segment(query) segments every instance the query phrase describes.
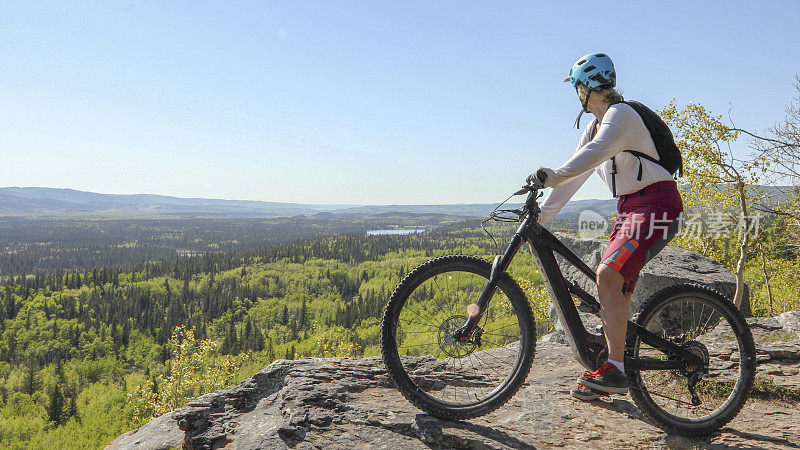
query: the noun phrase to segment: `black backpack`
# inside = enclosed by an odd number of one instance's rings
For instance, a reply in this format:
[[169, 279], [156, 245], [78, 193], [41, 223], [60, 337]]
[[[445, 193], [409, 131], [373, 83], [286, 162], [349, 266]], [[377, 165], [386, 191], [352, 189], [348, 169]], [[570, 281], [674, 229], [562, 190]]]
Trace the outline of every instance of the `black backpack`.
[[[632, 150], [624, 150], [640, 158], [640, 163], [637, 179], [640, 182], [642, 175], [642, 166], [641, 157], [658, 164], [665, 168], [668, 172], [676, 178], [683, 175], [683, 163], [681, 154], [674, 140], [673, 134], [669, 128], [659, 115], [641, 103], [636, 101], [623, 101], [614, 103], [624, 103], [628, 105], [638, 113], [651, 136], [660, 159], [655, 159], [648, 155], [638, 151]], [[612, 158], [612, 187], [613, 195], [616, 196], [615, 185], [616, 164], [614, 158]]]

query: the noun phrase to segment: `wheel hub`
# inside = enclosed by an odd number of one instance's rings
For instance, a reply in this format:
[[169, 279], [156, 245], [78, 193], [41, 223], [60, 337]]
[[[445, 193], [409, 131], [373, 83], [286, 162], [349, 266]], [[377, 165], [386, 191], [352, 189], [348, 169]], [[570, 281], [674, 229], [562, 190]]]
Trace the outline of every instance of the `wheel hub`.
[[682, 347], [687, 351], [697, 357], [701, 360], [701, 364], [696, 364], [688, 365], [682, 369], [682, 373], [687, 376], [702, 370], [708, 367], [710, 359], [709, 353], [705, 345], [697, 341], [690, 341], [683, 344]]
[[480, 344], [481, 335], [483, 330], [478, 326], [470, 337], [465, 336], [460, 339], [455, 339], [455, 333], [467, 320], [467, 316], [457, 315], [448, 318], [439, 326], [438, 333], [438, 343], [441, 350], [450, 357], [463, 357], [473, 353]]

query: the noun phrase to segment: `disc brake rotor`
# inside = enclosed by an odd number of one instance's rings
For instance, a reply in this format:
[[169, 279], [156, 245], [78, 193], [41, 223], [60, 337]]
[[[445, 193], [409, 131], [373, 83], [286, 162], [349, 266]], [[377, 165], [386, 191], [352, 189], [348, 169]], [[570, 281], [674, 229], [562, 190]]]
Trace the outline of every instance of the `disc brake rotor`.
[[482, 330], [479, 326], [469, 338], [463, 341], [455, 340], [454, 335], [455, 331], [461, 327], [467, 320], [466, 316], [456, 315], [448, 318], [439, 326], [438, 333], [438, 340], [439, 348], [446, 354], [451, 357], [461, 358], [474, 352], [477, 347], [480, 346], [480, 341]]

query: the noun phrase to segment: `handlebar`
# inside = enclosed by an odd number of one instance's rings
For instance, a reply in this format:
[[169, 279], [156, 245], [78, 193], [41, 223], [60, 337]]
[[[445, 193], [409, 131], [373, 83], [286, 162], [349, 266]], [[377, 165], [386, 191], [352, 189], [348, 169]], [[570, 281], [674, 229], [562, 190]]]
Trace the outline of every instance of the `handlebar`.
[[[540, 180], [534, 180], [529, 184], [523, 185], [522, 188], [515, 192], [512, 196], [528, 194], [523, 210], [513, 210], [512, 212], [516, 212], [521, 220], [526, 213], [538, 213], [539, 211], [537, 200], [543, 193], [539, 191], [545, 188]], [[503, 205], [502, 204], [497, 206], [498, 208]], [[537, 171], [537, 177], [540, 175]], [[547, 177], [545, 173], [543, 177]]]
[[[486, 232], [497, 247], [497, 244], [492, 235], [484, 226], [488, 221], [507, 222], [517, 222], [521, 221], [527, 216], [532, 215], [535, 222], [540, 211], [537, 199], [541, 197], [544, 186], [541, 180], [535, 179], [530, 182], [517, 191], [512, 194], [505, 200], [497, 206], [481, 224], [481, 228]], [[499, 209], [512, 197], [518, 195], [523, 195], [528, 194], [523, 207], [520, 209]], [[514, 214], [514, 220], [505, 214]], [[536, 178], [539, 178], [539, 171], [537, 171]], [[547, 178], [545, 173], [543, 178]]]

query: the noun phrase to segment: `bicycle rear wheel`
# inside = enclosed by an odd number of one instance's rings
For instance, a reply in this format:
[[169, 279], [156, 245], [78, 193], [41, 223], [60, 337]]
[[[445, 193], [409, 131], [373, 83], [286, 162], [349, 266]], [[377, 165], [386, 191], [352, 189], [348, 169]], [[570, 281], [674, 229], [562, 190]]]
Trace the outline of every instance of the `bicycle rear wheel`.
[[[733, 419], [745, 403], [755, 375], [755, 348], [751, 332], [741, 312], [719, 292], [695, 284], [679, 284], [661, 290], [643, 304], [633, 322], [683, 347], [700, 358], [704, 364], [681, 369], [647, 370], [642, 371], [626, 370], [632, 398], [642, 412], [656, 424], [668, 432], [687, 435], [707, 434], [717, 430]], [[629, 335], [627, 349], [631, 358], [671, 359], [672, 357], [642, 342], [637, 336]]]
[[381, 332], [381, 343], [383, 358], [390, 376], [403, 395], [413, 404], [429, 414], [446, 419], [466, 419], [481, 416], [497, 409], [515, 394], [526, 378], [531, 366], [535, 345], [535, 331], [534, 322], [527, 298], [513, 279], [506, 273], [502, 273], [497, 290], [488, 307], [481, 316], [476, 330], [466, 341], [460, 342], [452, 338], [453, 332], [464, 324], [489, 279], [492, 264], [482, 259], [464, 255], [454, 255], [433, 259], [416, 268], [403, 279], [392, 294], [384, 313]]

